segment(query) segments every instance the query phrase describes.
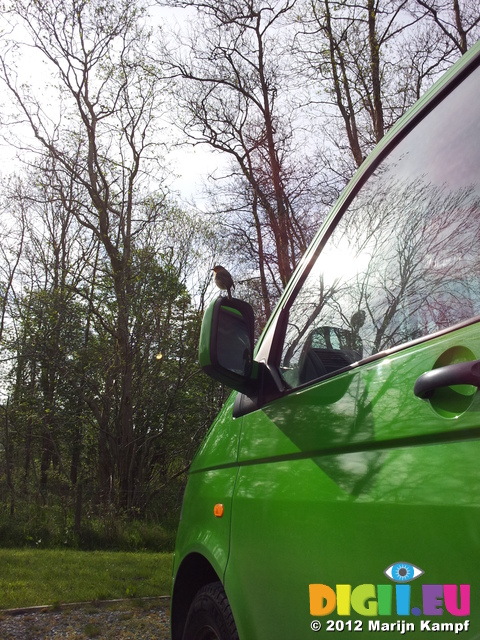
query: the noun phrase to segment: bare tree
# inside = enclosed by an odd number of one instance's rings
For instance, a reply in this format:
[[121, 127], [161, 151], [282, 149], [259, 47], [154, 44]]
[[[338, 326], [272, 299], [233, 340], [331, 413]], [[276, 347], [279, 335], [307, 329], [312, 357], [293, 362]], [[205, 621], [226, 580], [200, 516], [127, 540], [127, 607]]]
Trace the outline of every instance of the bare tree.
[[[73, 212], [79, 222], [96, 236], [105, 251], [116, 302], [116, 313], [111, 329], [116, 345], [116, 372], [114, 377], [120, 389], [120, 401], [115, 420], [115, 439], [118, 443], [117, 469], [121, 504], [127, 507], [132, 483], [132, 460], [135, 454], [135, 443], [132, 407], [133, 352], [130, 340], [133, 282], [131, 269], [134, 240], [145, 226], [153, 222], [164, 200], [161, 191], [157, 190], [155, 204], [152, 199], [152, 165], [155, 161], [152, 144], [156, 121], [161, 112], [159, 81], [145, 71], [145, 53], [150, 35], [143, 23], [141, 3], [124, 0], [120, 2], [69, 0], [41, 3], [20, 0], [12, 3], [11, 20], [19, 22], [31, 39], [30, 43], [57, 76], [61, 91], [63, 110], [56, 122], [39, 95], [30, 94], [18, 81], [14, 68], [9, 62], [9, 49], [4, 50], [0, 64], [4, 85], [15, 99], [19, 112], [30, 126], [42, 153], [54, 159], [57, 172], [66, 172], [77, 186]], [[143, 194], [149, 181], [147, 199]]]
[[437, 37], [444, 38], [456, 52], [462, 54], [466, 53], [469, 47], [477, 40], [480, 35], [480, 6], [477, 0], [432, 0], [416, 0], [417, 6], [420, 12], [424, 11], [431, 25], [433, 22]]
[[[0, 248], [0, 344], [3, 352], [5, 330], [8, 325], [16, 294], [16, 277], [23, 254], [26, 231], [26, 217], [24, 207], [12, 205], [12, 198], [21, 188], [20, 183], [16, 177], [2, 183], [2, 200], [0, 204], [0, 213], [2, 242]], [[9, 403], [8, 398], [2, 408], [4, 413], [2, 443], [5, 456], [5, 469], [6, 481], [10, 495], [10, 515], [14, 515], [15, 507], [15, 490], [13, 474], [12, 445], [10, 435], [10, 420]]]
[[21, 182], [15, 177], [2, 182], [2, 200], [0, 204], [0, 218], [2, 242], [0, 248], [0, 342], [2, 342], [6, 321], [8, 317], [11, 299], [15, 294], [15, 281], [17, 272], [23, 253], [26, 228], [26, 215], [22, 201], [15, 197], [22, 188]]
[[[319, 90], [311, 101], [320, 105], [323, 121], [331, 124], [328, 130], [330, 143], [322, 153], [322, 158], [327, 161], [329, 149], [339, 149], [333, 160], [333, 168], [347, 179], [394, 123], [453, 60], [452, 47], [445, 36], [440, 37], [427, 25], [425, 11], [413, 11], [410, 0], [364, 0], [350, 4], [334, 0], [308, 0], [300, 21], [304, 25], [296, 40], [301, 72], [306, 73]], [[473, 28], [475, 21], [473, 9], [469, 9], [469, 25]], [[354, 165], [346, 163], [342, 156], [347, 149]]]
[[[236, 200], [235, 214], [245, 216], [243, 226], [250, 226], [255, 233], [245, 241], [254, 243], [264, 309], [269, 313], [271, 306], [271, 288], [283, 289], [298, 261], [308, 245], [310, 233], [296, 201], [304, 176], [296, 172], [298, 138], [295, 126], [295, 109], [290, 92], [292, 88], [288, 70], [289, 51], [286, 41], [285, 19], [295, 7], [295, 0], [246, 0], [231, 2], [189, 0], [185, 2], [174, 2], [175, 6], [194, 7], [197, 11], [194, 26], [195, 32], [188, 41], [183, 38], [176, 52], [164, 52], [172, 74], [178, 81], [175, 87], [175, 98], [181, 108], [183, 129], [192, 143], [209, 145], [231, 159], [229, 180], [224, 192], [235, 193], [233, 199], [229, 195], [219, 209], [228, 226], [235, 224], [232, 214], [232, 199]], [[272, 243], [271, 259], [267, 264], [268, 242]]]

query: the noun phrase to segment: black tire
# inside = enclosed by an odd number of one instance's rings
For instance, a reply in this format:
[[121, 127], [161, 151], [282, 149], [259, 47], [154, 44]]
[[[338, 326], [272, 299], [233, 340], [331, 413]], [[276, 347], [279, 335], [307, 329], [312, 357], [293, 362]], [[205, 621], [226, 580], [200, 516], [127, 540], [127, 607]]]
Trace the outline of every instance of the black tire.
[[238, 634], [232, 612], [226, 595], [221, 582], [215, 582], [207, 585], [198, 591], [190, 607], [187, 617], [183, 636], [183, 640], [238, 640]]

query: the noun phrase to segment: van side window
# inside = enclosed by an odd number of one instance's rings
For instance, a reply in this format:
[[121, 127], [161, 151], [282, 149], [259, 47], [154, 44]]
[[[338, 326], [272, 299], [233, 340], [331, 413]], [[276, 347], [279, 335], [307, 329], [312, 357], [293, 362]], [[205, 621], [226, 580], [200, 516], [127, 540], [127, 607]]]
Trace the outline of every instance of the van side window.
[[283, 377], [292, 388], [333, 372], [365, 358], [444, 329], [480, 314], [480, 120], [478, 116], [478, 96], [480, 88], [479, 68], [450, 94], [407, 135], [379, 165], [361, 189], [334, 229], [290, 308], [280, 365]]

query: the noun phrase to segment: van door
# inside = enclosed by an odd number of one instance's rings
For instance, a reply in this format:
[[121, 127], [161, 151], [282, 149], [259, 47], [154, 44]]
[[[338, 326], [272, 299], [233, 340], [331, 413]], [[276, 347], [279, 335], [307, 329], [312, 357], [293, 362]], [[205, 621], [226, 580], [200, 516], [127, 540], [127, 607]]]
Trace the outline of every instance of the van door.
[[477, 387], [480, 353], [480, 128], [478, 105], [480, 72], [478, 68], [423, 111], [400, 139], [395, 139], [355, 195], [338, 214], [320, 240], [316, 256], [281, 310], [286, 321], [271, 326], [276, 338], [266, 337], [267, 344], [281, 345], [268, 353], [269, 364], [279, 370], [288, 389], [284, 396], [243, 417], [238, 472], [233, 505], [230, 557], [225, 582], [241, 639], [252, 640], [313, 638], [312, 631], [374, 634], [389, 631], [389, 638], [438, 630], [442, 637], [480, 637], [478, 595], [480, 586], [480, 396]]

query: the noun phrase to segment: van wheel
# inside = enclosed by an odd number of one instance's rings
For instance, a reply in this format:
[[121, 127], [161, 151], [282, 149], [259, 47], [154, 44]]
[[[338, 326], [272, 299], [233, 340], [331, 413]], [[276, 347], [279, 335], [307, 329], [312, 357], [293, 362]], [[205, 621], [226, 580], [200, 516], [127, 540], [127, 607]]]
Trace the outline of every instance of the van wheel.
[[183, 636], [183, 640], [238, 640], [238, 634], [232, 612], [225, 592], [220, 581], [206, 585], [198, 591], [191, 605], [188, 613]]

